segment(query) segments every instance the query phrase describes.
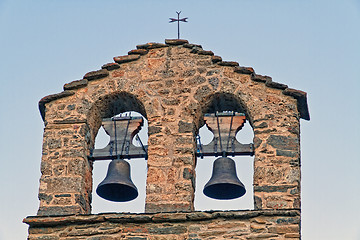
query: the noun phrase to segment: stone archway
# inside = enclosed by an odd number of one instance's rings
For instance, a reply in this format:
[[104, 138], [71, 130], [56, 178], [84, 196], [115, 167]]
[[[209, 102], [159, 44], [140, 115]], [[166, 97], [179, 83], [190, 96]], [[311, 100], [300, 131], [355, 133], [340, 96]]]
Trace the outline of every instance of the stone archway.
[[257, 75], [252, 68], [240, 67], [238, 63], [225, 61], [211, 52], [203, 50], [199, 45], [189, 44], [183, 40], [167, 40], [165, 44], [150, 43], [138, 46], [127, 55], [114, 58], [115, 63], [105, 64], [101, 70], [87, 73], [84, 78], [64, 85], [64, 92], [48, 96], [42, 99], [39, 104], [45, 125], [42, 165], [42, 176], [40, 182], [40, 202], [39, 215], [64, 214], [90, 214], [91, 172], [92, 167], [87, 158], [92, 147], [102, 117], [107, 116], [125, 109], [130, 110], [134, 109], [146, 115], [149, 123], [149, 134], [146, 212], [192, 211], [194, 194], [192, 181], [195, 164], [195, 137], [201, 122], [202, 116], [212, 96], [224, 96], [226, 109], [234, 106], [245, 111], [254, 129], [255, 159], [254, 185], [255, 207], [259, 209], [298, 208], [300, 199], [299, 186], [300, 173], [299, 160], [299, 118], [309, 119], [305, 93], [272, 81], [270, 77]]

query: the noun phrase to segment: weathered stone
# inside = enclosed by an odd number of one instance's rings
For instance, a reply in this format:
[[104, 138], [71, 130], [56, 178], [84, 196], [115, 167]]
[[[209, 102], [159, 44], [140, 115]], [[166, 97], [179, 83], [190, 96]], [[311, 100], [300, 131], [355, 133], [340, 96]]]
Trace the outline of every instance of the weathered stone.
[[63, 88], [66, 92], [66, 90], [71, 90], [78, 89], [84, 87], [86, 87], [88, 84], [88, 80], [86, 79], [80, 79], [82, 80], [78, 80], [65, 84], [63, 87]]
[[291, 188], [297, 187], [293, 185], [281, 185], [279, 186], [254, 186], [254, 191], [261, 192], [286, 192]]
[[194, 47], [202, 48], [202, 46], [197, 44], [192, 44], [186, 43], [182, 45], [184, 46], [183, 47], [192, 49]]
[[124, 63], [125, 63], [137, 60], [140, 58], [140, 55], [136, 55], [134, 54], [132, 55], [118, 56], [113, 58], [115, 62], [119, 64]]
[[267, 141], [267, 143], [278, 150], [295, 150], [295, 151], [299, 149], [299, 139], [297, 138], [287, 136], [275, 135], [270, 135], [270, 136]]
[[195, 75], [196, 71], [197, 70], [192, 69], [190, 70], [185, 70], [182, 74], [183, 77], [189, 77]]
[[188, 44], [188, 40], [182, 39], [166, 39], [165, 42], [166, 44], [171, 45], [179, 45]]
[[279, 156], [291, 157], [295, 157], [299, 155], [300, 154], [296, 151], [282, 150], [277, 149], [276, 151], [276, 155]]
[[190, 212], [192, 211], [192, 207], [190, 203], [181, 202], [161, 203], [151, 203], [147, 202], [149, 203], [145, 203], [145, 208], [147, 213], [152, 213], [171, 212]]
[[200, 101], [206, 97], [204, 96], [207, 96], [211, 90], [208, 86], [203, 86], [199, 88], [196, 91], [196, 93], [194, 97], [196, 100]]
[[286, 201], [282, 198], [278, 196], [270, 196], [265, 198], [265, 206], [268, 208], [273, 209], [277, 209], [288, 208], [288, 202]]
[[205, 220], [210, 219], [212, 218], [212, 214], [211, 213], [201, 212], [193, 212], [195, 213], [191, 213], [187, 215], [187, 218], [190, 220]]
[[283, 94], [294, 97], [296, 100], [297, 98], [297, 106], [300, 113], [300, 117], [306, 120], [310, 120], [310, 117], [308, 109], [307, 102], [306, 92], [289, 88], [288, 88], [283, 91]]
[[277, 234], [269, 233], [258, 233], [260, 234], [255, 234], [251, 236], [246, 237], [246, 239], [272, 239], [270, 238], [275, 237], [279, 236]]
[[254, 142], [254, 147], [257, 148], [261, 145], [262, 141], [259, 137], [254, 137], [253, 144]]
[[120, 67], [120, 65], [116, 63], [109, 63], [105, 64], [100, 68], [105, 69], [109, 71], [117, 69], [121, 68]]
[[218, 87], [219, 85], [219, 79], [216, 77], [212, 77], [208, 79], [208, 81], [215, 91]]
[[265, 82], [263, 83], [270, 81], [272, 81], [272, 78], [268, 76], [264, 76], [256, 74], [253, 74], [251, 77], [252, 80], [258, 82]]
[[277, 224], [299, 224], [300, 222], [300, 217], [281, 217], [283, 218], [278, 218], [276, 221]]
[[199, 50], [198, 49], [197, 54], [202, 55], [208, 55], [212, 56], [215, 54], [211, 51], [201, 50]]
[[[79, 214], [83, 213], [83, 210], [78, 206], [51, 206], [47, 207], [40, 207], [37, 214], [39, 216], [58, 216], [72, 214]], [[57, 225], [56, 223], [55, 225]]]
[[221, 61], [217, 63], [218, 65], [223, 66], [231, 66], [236, 67], [234, 66], [239, 66], [239, 63], [238, 62], [230, 61]]
[[39, 193], [38, 196], [39, 200], [42, 201], [42, 200], [46, 202], [48, 204], [52, 201], [53, 197], [52, 195], [43, 193]]
[[129, 223], [127, 222], [141, 223], [150, 222], [151, 220], [151, 216], [142, 214], [134, 214], [130, 215], [126, 214], [106, 214], [102, 215], [107, 221], [115, 223]]
[[146, 49], [135, 49], [130, 51], [129, 50], [128, 55], [138, 54], [139, 55], [144, 55], [148, 53], [148, 50]]
[[185, 121], [180, 120], [178, 124], [179, 128], [179, 133], [193, 133], [195, 130], [193, 123], [183, 122]]
[[212, 56], [211, 59], [213, 63], [215, 63], [222, 62], [222, 58], [219, 56]]
[[176, 98], [168, 97], [170, 98], [163, 99], [162, 101], [165, 105], [169, 105], [171, 106], [175, 105], [179, 105], [180, 101], [180, 99]]
[[185, 221], [187, 219], [186, 214], [187, 213], [157, 213], [159, 214], [155, 214], [152, 218], [152, 221], [157, 222], [172, 222]]
[[193, 170], [192, 170], [188, 168], [184, 168], [183, 173], [183, 178], [186, 179], [192, 179], [194, 178], [194, 174]]
[[288, 86], [284, 84], [279, 83], [267, 80], [265, 84], [267, 87], [271, 87], [272, 88], [284, 90], [284, 89], [288, 88]]
[[160, 43], [147, 43], [145, 44], [137, 45], [136, 48], [139, 49], [152, 49], [159, 48], [168, 47], [168, 45]]
[[72, 91], [63, 91], [63, 92], [46, 96], [42, 98], [39, 102], [39, 108], [41, 115], [42, 118], [45, 122], [45, 104], [53, 101], [59, 99], [74, 95], [76, 93]]
[[104, 78], [108, 76], [109, 74], [109, 72], [105, 69], [100, 69], [102, 70], [93, 71], [86, 73], [83, 78], [89, 80], [87, 81], [91, 81]]
[[255, 72], [253, 68], [251, 67], [241, 67], [237, 66], [239, 67], [234, 67], [234, 71], [238, 73], [245, 74], [255, 74]]
[[153, 134], [160, 133], [162, 129], [161, 127], [153, 126], [149, 126], [148, 129], [148, 134], [149, 136]]
[[149, 228], [149, 233], [165, 235], [163, 234], [179, 234], [184, 233], [188, 230], [187, 229], [185, 226], [177, 225], [173, 225], [175, 226], [163, 227], [157, 227]]
[[200, 51], [202, 51], [202, 48], [195, 46], [191, 49], [190, 53], [194, 53], [195, 54], [199, 52]]
[[268, 124], [265, 122], [261, 122], [260, 124], [256, 125], [254, 125], [254, 128], [264, 128], [268, 127]]
[[262, 208], [262, 199], [259, 197], [258, 196], [254, 196], [254, 209], [257, 210], [261, 210]]
[[206, 80], [206, 78], [199, 75], [198, 75], [194, 77], [189, 79], [186, 83], [191, 86], [194, 85], [200, 85], [200, 84], [205, 82]]

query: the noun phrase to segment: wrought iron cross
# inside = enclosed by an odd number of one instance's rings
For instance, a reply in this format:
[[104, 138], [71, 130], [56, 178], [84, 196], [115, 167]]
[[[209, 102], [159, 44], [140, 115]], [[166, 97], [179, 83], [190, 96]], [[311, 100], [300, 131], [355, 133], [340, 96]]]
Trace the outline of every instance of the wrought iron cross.
[[179, 16], [181, 12], [180, 10], [180, 12], [176, 12], [178, 16], [177, 19], [173, 18], [168, 18], [170, 19], [169, 23], [176, 22], [178, 23], [178, 39], [180, 39], [180, 21], [185, 22], [187, 22], [188, 17], [187, 19], [187, 17], [185, 18], [180, 19]]

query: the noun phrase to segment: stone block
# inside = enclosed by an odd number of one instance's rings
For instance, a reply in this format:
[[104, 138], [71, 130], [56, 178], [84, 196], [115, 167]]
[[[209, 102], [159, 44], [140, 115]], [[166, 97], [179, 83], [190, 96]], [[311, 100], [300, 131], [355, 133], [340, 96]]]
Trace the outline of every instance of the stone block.
[[179, 45], [188, 44], [188, 41], [184, 39], [166, 39], [165, 42], [166, 44], [171, 45]]
[[285, 136], [277, 135], [270, 135], [268, 139], [267, 138], [267, 143], [271, 146], [279, 150], [291, 150], [295, 151], [299, 150], [299, 139], [296, 137]]
[[178, 130], [179, 133], [193, 133], [195, 131], [195, 127], [193, 123], [191, 123], [180, 120], [178, 124], [179, 129]]
[[137, 49], [152, 49], [159, 48], [168, 47], [168, 45], [160, 43], [148, 43], [144, 44], [138, 45], [137, 46], [136, 45]]
[[123, 56], [118, 56], [113, 58], [115, 62], [119, 64], [124, 63], [125, 63], [137, 60], [140, 58], [140, 55], [127, 55]]
[[253, 68], [251, 67], [243, 67], [237, 66], [239, 67], [235, 67], [234, 70], [235, 72], [243, 74], [255, 74], [255, 72]]
[[81, 192], [83, 188], [82, 177], [51, 177], [53, 178], [49, 178], [42, 180], [47, 183], [47, 192], [50, 193], [74, 193]]
[[135, 49], [130, 51], [129, 50], [128, 55], [138, 54], [139, 55], [144, 55], [148, 53], [148, 50], [144, 49]]
[[109, 74], [109, 72], [105, 69], [100, 69], [102, 70], [93, 71], [86, 73], [83, 78], [89, 80], [87, 81], [91, 81], [104, 78], [108, 76]]
[[68, 83], [63, 86], [64, 91], [69, 90], [80, 89], [78, 88], [86, 87], [88, 84], [88, 80], [86, 79], [82, 79], [80, 80], [73, 81], [69, 83]]
[[223, 66], [231, 66], [236, 67], [234, 66], [239, 66], [239, 63], [238, 62], [230, 61], [221, 61], [217, 63], [218, 65]]
[[107, 70], [110, 71], [117, 69], [121, 68], [120, 67], [120, 65], [116, 63], [108, 63], [106, 64], [105, 64], [100, 68], [105, 69]]

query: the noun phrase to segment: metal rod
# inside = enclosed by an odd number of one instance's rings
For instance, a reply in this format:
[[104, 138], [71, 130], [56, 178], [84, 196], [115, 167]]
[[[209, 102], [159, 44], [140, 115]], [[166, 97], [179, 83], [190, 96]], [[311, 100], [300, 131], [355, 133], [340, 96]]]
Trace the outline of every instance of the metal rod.
[[138, 140], [139, 141], [142, 148], [146, 154], [147, 156], [147, 151], [140, 138], [138, 134], [136, 136], [136, 140]]
[[118, 156], [117, 141], [117, 131], [116, 122], [114, 119], [114, 127], [115, 141], [115, 150], [116, 158], [119, 159]]
[[229, 132], [227, 141], [226, 150], [227, 151], [228, 150], [229, 142], [231, 134], [232, 125], [234, 114], [233, 110], [232, 113], [231, 119]]
[[123, 152], [123, 151], [127, 135], [128, 129], [130, 122], [131, 117], [130, 119], [131, 112], [129, 115], [129, 117], [127, 125], [125, 134], [122, 146], [121, 153], [121, 157]]
[[177, 22], [178, 26], [178, 39], [180, 39], [180, 20], [179, 16], [181, 12], [182, 11], [178, 12], [177, 11], [178, 18]]
[[223, 157], [227, 157], [223, 155], [227, 154], [223, 150], [221, 136], [220, 127], [218, 113], [218, 111], [216, 111], [216, 114], [215, 114], [217, 118], [217, 123], [219, 136], [220, 148], [220, 149], [222, 153]]

